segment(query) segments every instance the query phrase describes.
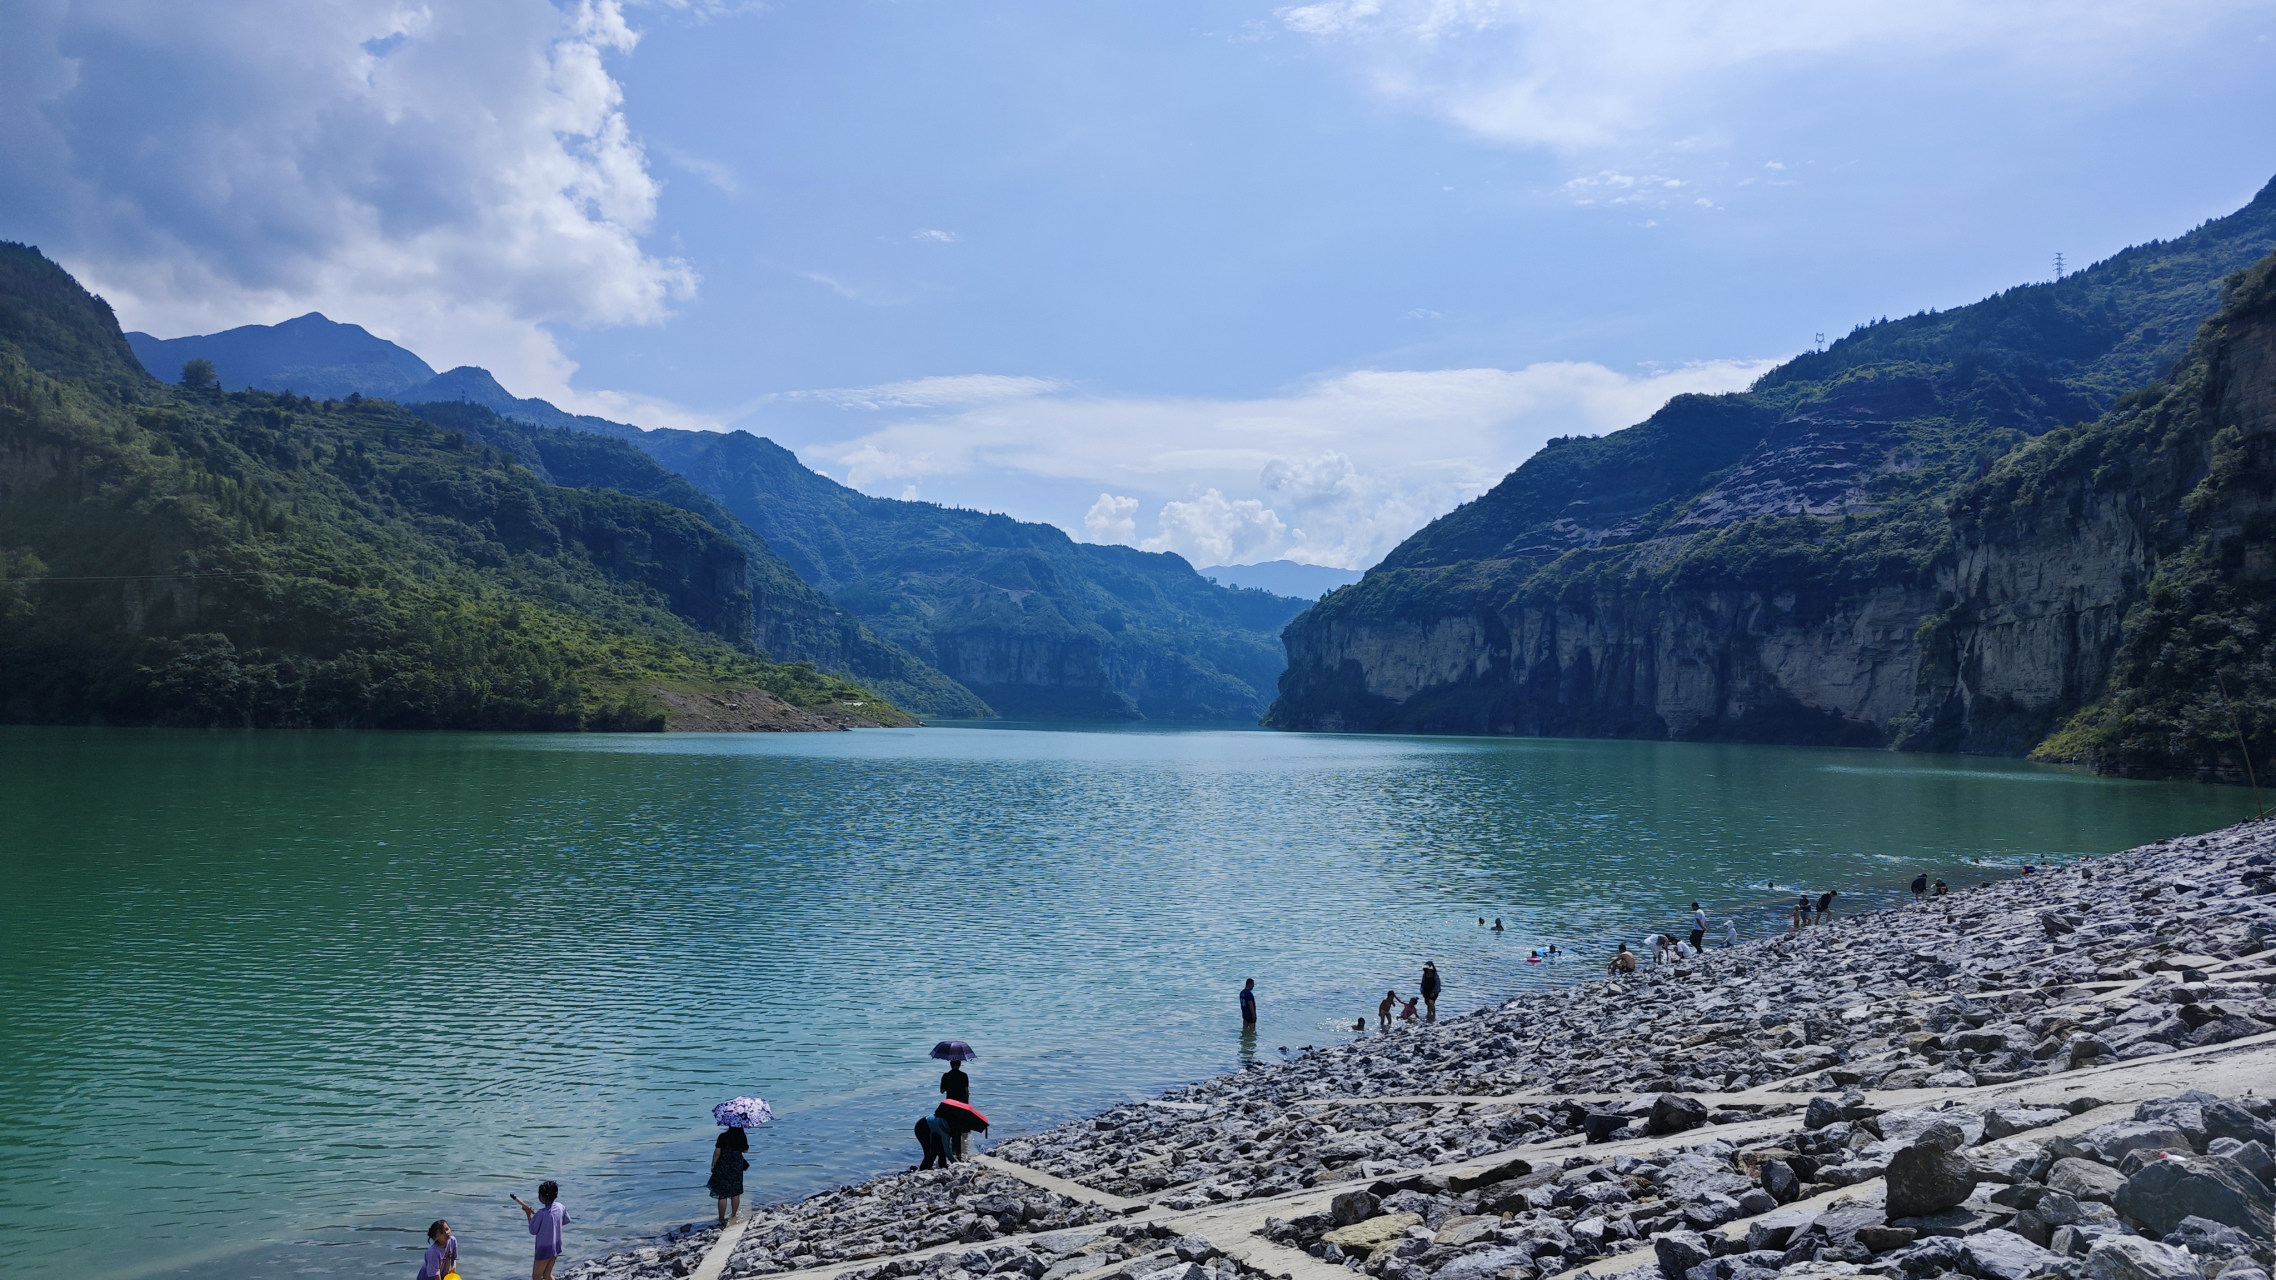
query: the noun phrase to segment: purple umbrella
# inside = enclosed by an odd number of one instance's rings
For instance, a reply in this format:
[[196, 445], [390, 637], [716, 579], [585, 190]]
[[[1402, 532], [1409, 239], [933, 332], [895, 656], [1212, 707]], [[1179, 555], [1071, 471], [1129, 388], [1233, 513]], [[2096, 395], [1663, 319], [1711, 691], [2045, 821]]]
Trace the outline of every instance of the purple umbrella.
[[713, 1116], [720, 1125], [732, 1128], [745, 1128], [771, 1123], [772, 1117], [771, 1107], [763, 1100], [755, 1097], [737, 1097], [713, 1107]]
[[965, 1042], [958, 1040], [945, 1040], [935, 1045], [930, 1054], [932, 1058], [956, 1062], [977, 1059], [977, 1053]]

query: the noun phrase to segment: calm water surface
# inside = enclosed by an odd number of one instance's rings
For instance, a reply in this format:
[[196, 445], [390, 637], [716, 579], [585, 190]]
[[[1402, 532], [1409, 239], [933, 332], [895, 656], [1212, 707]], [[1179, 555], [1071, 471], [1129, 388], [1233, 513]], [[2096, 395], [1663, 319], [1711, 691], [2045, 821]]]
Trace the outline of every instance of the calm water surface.
[[[914, 1162], [909, 1126], [936, 1098], [929, 1044], [956, 1035], [981, 1047], [973, 1091], [1001, 1137], [1291, 1047], [1324, 1043], [1435, 959], [1457, 1011], [1564, 974], [1521, 962], [1527, 947], [1551, 940], [1589, 956], [1677, 917], [1695, 896], [1754, 936], [1778, 923], [1779, 886], [1839, 887], [1862, 907], [1923, 869], [1971, 884], [2031, 859], [2068, 859], [2239, 820], [2248, 801], [2226, 788], [2115, 782], [2023, 763], [1841, 751], [1617, 742], [1329, 737], [1257, 732], [939, 728], [786, 736], [255, 735], [0, 728], [0, 1259], [71, 1277], [412, 1274], [425, 1223], [446, 1216], [463, 1237], [469, 1280], [526, 1273], [528, 1240], [506, 1194], [556, 1176], [572, 1209], [571, 1256], [712, 1213], [703, 1191], [712, 1102], [740, 1092], [766, 1096], [780, 1119], [754, 1138], [752, 1190], [780, 1197]], [[1242, 1043], [1233, 994], [1252, 975], [1263, 999], [1261, 1037]]]

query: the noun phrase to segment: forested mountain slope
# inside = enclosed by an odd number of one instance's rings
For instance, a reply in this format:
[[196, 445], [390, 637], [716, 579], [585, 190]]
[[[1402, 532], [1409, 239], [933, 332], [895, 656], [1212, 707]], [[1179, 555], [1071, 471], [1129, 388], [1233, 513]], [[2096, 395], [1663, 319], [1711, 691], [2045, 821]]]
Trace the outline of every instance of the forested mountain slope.
[[[1331, 594], [1286, 631], [1291, 663], [1270, 721], [1284, 727], [1636, 736], [1931, 746], [1984, 751], [2024, 751], [2090, 695], [2096, 662], [2039, 676], [2066, 685], [2060, 697], [2027, 699], [2000, 714], [1966, 688], [1934, 625], [1959, 602], [1954, 502], [2017, 447], [2054, 429], [2099, 418], [2129, 388], [2172, 369], [2221, 302], [2222, 281], [2276, 246], [2276, 183], [2241, 210], [2172, 241], [2139, 246], [2056, 283], [2021, 287], [1968, 307], [1874, 324], [1772, 371], [1745, 394], [1679, 397], [1643, 424], [1602, 438], [1554, 441], [1495, 488], [1413, 536], [1358, 584]], [[2106, 657], [2117, 642], [2114, 621], [2080, 642]]]
[[[768, 653], [843, 672], [924, 715], [1147, 719], [1253, 722], [1265, 711], [1285, 661], [1276, 633], [1305, 603], [1263, 592], [1219, 587], [1177, 557], [1076, 543], [1052, 526], [858, 493], [813, 472], [772, 442], [743, 433], [653, 432], [514, 396], [482, 369], [462, 365], [391, 393], [426, 416], [456, 423], [501, 444], [541, 474], [553, 474], [547, 451], [495, 435], [496, 421], [622, 440], [690, 481], [707, 504], [698, 509], [623, 462], [624, 447], [588, 446], [607, 466], [577, 470], [578, 482], [657, 496], [736, 533], [751, 555], [758, 641]], [[343, 386], [408, 352], [343, 324], [321, 332], [304, 316], [281, 325], [169, 341], [151, 357], [203, 356], [249, 376]], [[344, 363], [327, 369], [300, 358], [320, 338]], [[150, 372], [170, 379], [178, 370], [153, 365]]]
[[1302, 601], [1213, 584], [1175, 555], [1075, 542], [1057, 528], [998, 515], [865, 495], [814, 473], [774, 442], [744, 433], [664, 431], [641, 432], [635, 443], [754, 526], [804, 578], [886, 637], [915, 652], [1010, 716], [1253, 721], [1263, 712], [1284, 661], [1274, 633], [1304, 607]]
[[841, 718], [904, 719], [857, 685], [756, 655], [746, 551], [735, 540], [679, 506], [619, 492], [548, 484], [499, 447], [381, 401], [320, 402], [282, 394], [165, 386], [144, 374], [108, 309], [32, 248], [0, 244], [0, 717], [17, 721], [216, 725], [514, 728], [661, 728], [675, 698], [764, 693]]

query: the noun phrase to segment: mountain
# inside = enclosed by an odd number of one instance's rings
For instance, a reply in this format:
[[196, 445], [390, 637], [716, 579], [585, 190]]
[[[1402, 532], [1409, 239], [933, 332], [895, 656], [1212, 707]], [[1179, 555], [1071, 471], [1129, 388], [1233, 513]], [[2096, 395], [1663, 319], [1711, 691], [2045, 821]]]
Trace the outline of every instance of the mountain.
[[1061, 719], [1155, 719], [1253, 722], [1263, 713], [1285, 661], [1275, 632], [1304, 607], [1304, 600], [1214, 584], [1179, 557], [1075, 542], [1056, 527], [927, 503], [869, 497], [812, 472], [781, 446], [750, 434], [650, 430], [561, 410], [547, 401], [514, 397], [483, 369], [461, 366], [403, 394], [425, 414], [443, 417], [445, 399], [487, 409], [509, 420], [623, 440], [681, 476], [781, 557], [827, 611], [844, 610], [866, 629], [857, 635], [841, 623], [768, 624], [771, 600], [789, 600], [790, 591], [761, 592], [762, 640], [768, 651], [845, 672], [923, 714]]
[[1282, 560], [1254, 564], [1213, 566], [1196, 570], [1203, 576], [1221, 585], [1262, 590], [1285, 597], [1316, 600], [1330, 590], [1357, 582], [1362, 576], [1361, 572]]
[[1210, 583], [1179, 556], [1075, 542], [1058, 528], [999, 515], [865, 495], [806, 469], [789, 450], [746, 432], [643, 431], [633, 443], [713, 496], [757, 531], [808, 581], [886, 638], [915, 653], [1008, 716], [1027, 718], [1132, 718], [1255, 722], [1285, 662], [1274, 634], [1305, 606], [1302, 601]]
[[[2191, 359], [2198, 328], [2222, 306], [2223, 282], [2276, 247], [2276, 182], [2244, 208], [2174, 240], [2137, 246], [2058, 282], [2020, 287], [1967, 307], [1875, 323], [1770, 372], [1744, 394], [1678, 397], [1642, 424], [1604, 437], [1555, 440], [1486, 494], [1417, 532], [1356, 585], [1333, 591], [1284, 633], [1291, 661], [1268, 721], [1278, 727], [1819, 742], [2004, 752], [2025, 751], [2092, 696], [2118, 637], [2105, 629], [2079, 639], [2098, 656], [2059, 671], [2044, 654], [2004, 715], [1967, 689], [1985, 637], [1951, 611], [1971, 607], [1963, 584], [1977, 572], [1961, 499], [2030, 441], [2110, 413], [2129, 391]], [[2053, 606], [2062, 588], [2052, 580], [2023, 593], [2025, 609]], [[2113, 582], [2107, 595], [2123, 606], [2137, 587]]]
[[2262, 780], [2276, 748], [2276, 607], [2276, 254], [2229, 282], [2221, 310], [2202, 327], [2189, 356], [2167, 379], [2136, 390], [2093, 426], [2053, 431], [2010, 454], [1951, 503], [1954, 550], [1940, 562], [1938, 583], [1952, 603], [1925, 624], [1920, 736], [1924, 744], [1973, 743], [2091, 765], [2108, 773]]
[[183, 364], [200, 357], [214, 363], [220, 387], [291, 392], [317, 399], [344, 399], [352, 394], [399, 399], [404, 392], [435, 379], [434, 370], [412, 352], [375, 336], [357, 325], [336, 323], [315, 311], [272, 326], [250, 325], [212, 334], [161, 340], [141, 331], [126, 334], [126, 340], [142, 367], [160, 381], [179, 382]]
[[544, 729], [842, 725], [907, 721], [868, 690], [805, 666], [763, 660], [756, 648], [750, 564], [744, 545], [684, 507], [611, 489], [551, 484], [487, 441], [360, 394], [330, 403], [278, 392], [173, 387], [149, 378], [107, 307], [31, 247], [0, 243], [0, 717], [11, 721], [196, 725]]
[[[575, 488], [606, 489], [664, 503], [693, 515], [735, 540], [744, 550], [753, 617], [753, 639], [771, 657], [810, 662], [824, 670], [845, 674], [897, 705], [925, 715], [958, 718], [984, 718], [994, 714], [983, 700], [902, 648], [884, 640], [801, 579], [762, 537], [715, 500], [626, 442], [581, 429], [535, 426], [466, 399], [415, 404], [411, 410], [426, 420], [453, 427], [506, 451], [542, 481]], [[489, 382], [487, 372], [461, 369], [443, 377], [473, 372]]]

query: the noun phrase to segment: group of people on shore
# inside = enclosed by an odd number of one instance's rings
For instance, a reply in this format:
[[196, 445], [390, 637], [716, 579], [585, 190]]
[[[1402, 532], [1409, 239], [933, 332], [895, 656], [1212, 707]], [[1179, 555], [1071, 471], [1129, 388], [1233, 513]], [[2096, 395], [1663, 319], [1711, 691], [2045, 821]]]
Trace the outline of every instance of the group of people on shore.
[[[532, 1280], [550, 1280], [563, 1243], [563, 1229], [572, 1222], [560, 1201], [558, 1184], [550, 1179], [540, 1183], [537, 1189], [539, 1204], [534, 1206], [513, 1195], [508, 1196], [524, 1213], [528, 1232], [535, 1238]], [[439, 1219], [431, 1224], [426, 1233], [429, 1242], [422, 1257], [419, 1280], [443, 1280], [457, 1275], [459, 1243], [448, 1221]]]

